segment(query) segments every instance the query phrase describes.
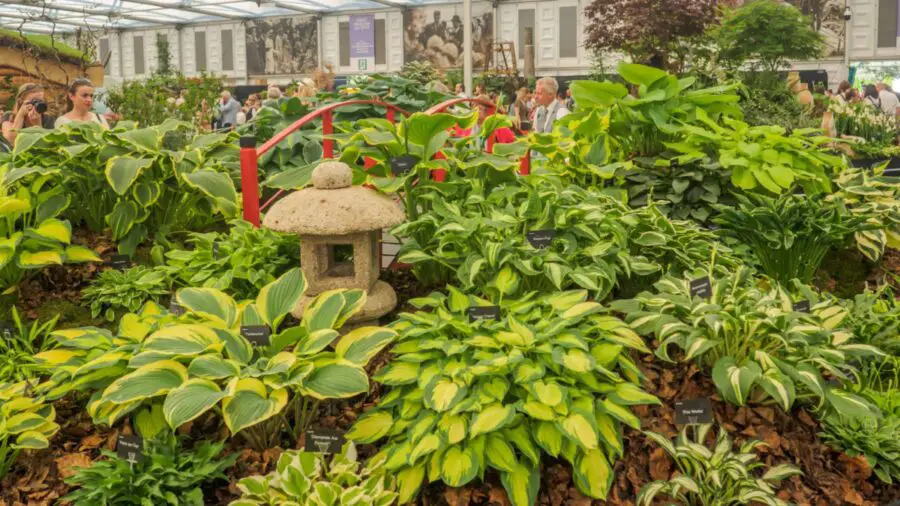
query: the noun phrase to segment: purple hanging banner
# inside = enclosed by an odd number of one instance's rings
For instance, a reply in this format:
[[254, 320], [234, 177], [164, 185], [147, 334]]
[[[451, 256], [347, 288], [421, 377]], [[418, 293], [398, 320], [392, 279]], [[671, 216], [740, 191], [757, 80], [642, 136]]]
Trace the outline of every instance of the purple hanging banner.
[[349, 15], [350, 58], [375, 58], [375, 33], [374, 24], [375, 18], [373, 14], [367, 15]]

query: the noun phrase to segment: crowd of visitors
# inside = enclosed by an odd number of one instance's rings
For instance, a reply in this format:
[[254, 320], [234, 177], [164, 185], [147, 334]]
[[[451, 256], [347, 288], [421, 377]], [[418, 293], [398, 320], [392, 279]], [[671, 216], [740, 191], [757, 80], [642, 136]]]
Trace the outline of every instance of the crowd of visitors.
[[897, 116], [900, 111], [900, 100], [897, 95], [887, 83], [883, 82], [865, 85], [861, 92], [853, 87], [850, 82], [844, 81], [839, 84], [837, 92], [833, 92], [829, 90], [824, 91], [826, 96], [841, 103], [864, 103], [882, 111], [884, 113], [893, 116]]

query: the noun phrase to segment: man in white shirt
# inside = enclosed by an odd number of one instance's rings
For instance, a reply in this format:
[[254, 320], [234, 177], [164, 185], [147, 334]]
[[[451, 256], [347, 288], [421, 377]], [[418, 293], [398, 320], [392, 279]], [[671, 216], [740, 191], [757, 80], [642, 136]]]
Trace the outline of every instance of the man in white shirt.
[[535, 117], [534, 126], [534, 131], [540, 133], [547, 133], [552, 132], [554, 122], [570, 113], [563, 103], [557, 100], [558, 82], [553, 77], [544, 77], [537, 81], [535, 95], [535, 102], [538, 107]]
[[883, 82], [876, 84], [876, 87], [879, 93], [879, 97], [882, 111], [886, 114], [893, 116], [897, 116], [897, 108], [900, 107], [900, 100], [894, 92], [892, 91], [890, 86]]

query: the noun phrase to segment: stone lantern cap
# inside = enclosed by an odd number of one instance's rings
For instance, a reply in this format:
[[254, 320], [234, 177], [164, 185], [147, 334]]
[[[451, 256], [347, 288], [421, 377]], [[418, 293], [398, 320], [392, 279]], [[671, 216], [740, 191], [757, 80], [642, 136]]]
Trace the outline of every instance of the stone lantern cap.
[[371, 189], [360, 186], [352, 186], [352, 172], [349, 166], [342, 162], [333, 161], [321, 163], [313, 170], [312, 178], [313, 187], [300, 190], [278, 201], [265, 216], [263, 225], [267, 228], [280, 232], [302, 235], [323, 236], [345, 235], [377, 230], [396, 225], [405, 221], [405, 214], [390, 198]]

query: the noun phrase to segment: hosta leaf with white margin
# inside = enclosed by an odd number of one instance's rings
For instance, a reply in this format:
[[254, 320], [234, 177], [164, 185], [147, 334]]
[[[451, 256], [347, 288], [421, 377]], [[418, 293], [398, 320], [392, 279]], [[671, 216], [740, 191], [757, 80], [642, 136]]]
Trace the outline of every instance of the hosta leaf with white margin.
[[754, 470], [765, 466], [754, 451], [760, 442], [751, 442], [740, 447], [738, 451], [734, 450], [732, 440], [721, 427], [712, 452], [706, 445], [706, 437], [711, 426], [703, 425], [691, 428], [685, 427], [674, 442], [659, 434], [647, 432], [648, 438], [663, 447], [669, 455], [677, 458], [682, 472], [668, 481], [659, 480], [646, 484], [637, 495], [636, 506], [650, 506], [662, 498], [673, 499], [684, 504], [702, 504], [722, 501], [726, 503], [743, 504], [749, 501], [778, 506], [789, 505], [777, 497], [777, 481], [801, 472], [795, 467], [783, 464], [771, 468], [758, 479]]
[[[0, 384], [0, 446], [7, 446], [13, 449], [43, 449], [49, 447], [49, 439], [58, 431], [59, 427], [55, 422], [56, 414], [55, 410], [51, 404], [45, 404], [43, 398], [35, 396], [30, 387], [25, 382]], [[0, 468], [7, 468], [13, 464], [19, 452], [11, 452], [5, 454], [0, 462]]]
[[[853, 343], [853, 333], [841, 328], [848, 311], [833, 302], [812, 300], [813, 310], [809, 313], [794, 312], [792, 304], [799, 298], [777, 284], [760, 282], [749, 269], [743, 268], [731, 273], [716, 269], [711, 281], [713, 294], [709, 300], [690, 296], [690, 280], [709, 275], [710, 269], [697, 270], [680, 278], [668, 276], [656, 283], [653, 290], [642, 293], [630, 300], [613, 302], [612, 306], [626, 314], [626, 319], [638, 333], [661, 339], [656, 354], [665, 359], [679, 358], [696, 362], [710, 371], [718, 390], [727, 401], [740, 405], [769, 397], [787, 411], [797, 397], [808, 397], [820, 405], [835, 403], [846, 407], [840, 394], [828, 397], [824, 377], [845, 377], [854, 372], [850, 353], [879, 354], [879, 350]], [[816, 299], [815, 290], [801, 284], [791, 287], [807, 299]], [[677, 348], [683, 352], [680, 357], [674, 353]]]
[[253, 378], [245, 378], [236, 381], [231, 395], [224, 398], [222, 405], [222, 412], [226, 425], [234, 435], [243, 429], [255, 425], [276, 415], [287, 405], [288, 394], [285, 388], [269, 392], [261, 380]]
[[[543, 453], [569, 461], [574, 466], [594, 450], [606, 460], [608, 472], [592, 468], [590, 473], [603, 472], [604, 480], [611, 479], [613, 459], [623, 451], [621, 423], [640, 426], [629, 406], [660, 402], [626, 378], [639, 382], [640, 376], [625, 372], [630, 362], [625, 355], [630, 348], [645, 349], [642, 340], [598, 303], [585, 303], [588, 293], [584, 290], [543, 295], [532, 294], [521, 300], [503, 297], [500, 320], [468, 321], [467, 308], [490, 305], [495, 301], [465, 295], [453, 287], [447, 296], [437, 292], [414, 302], [428, 312], [402, 313], [392, 327], [399, 334], [392, 350], [394, 358], [373, 377], [390, 388], [376, 408], [365, 415], [349, 433], [350, 439], [383, 445], [390, 467], [400, 472], [401, 496], [412, 500], [424, 477], [454, 486], [466, 483], [487, 469], [499, 470], [511, 501], [529, 501], [531, 482], [516, 480], [540, 468]], [[602, 498], [608, 486], [591, 484], [585, 492]], [[598, 373], [599, 362], [589, 351], [603, 348], [603, 374]], [[413, 451], [419, 458], [413, 462], [406, 460]], [[441, 438], [436, 446], [431, 434]], [[625, 334], [628, 345], [620, 344]]]
[[233, 299], [221, 291], [208, 288], [186, 288], [178, 291], [176, 297], [179, 304], [189, 311], [220, 324], [226, 328], [232, 328], [237, 324], [239, 313], [237, 305]]
[[103, 401], [119, 404], [138, 401], [164, 394], [179, 386], [188, 380], [187, 369], [177, 361], [171, 360], [163, 360], [141, 367], [117, 380], [104, 390]]
[[176, 388], [170, 391], [166, 397], [163, 407], [166, 422], [174, 429], [185, 423], [194, 419], [209, 410], [224, 398], [225, 394], [215, 382], [200, 378], [192, 378]]
[[305, 277], [299, 268], [293, 268], [273, 282], [261, 289], [256, 301], [256, 307], [263, 319], [270, 328], [277, 329], [281, 322], [287, 314], [294, 310], [301, 297], [305, 292], [307, 285]]

